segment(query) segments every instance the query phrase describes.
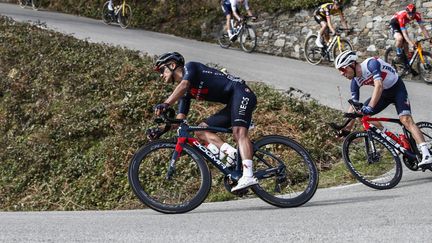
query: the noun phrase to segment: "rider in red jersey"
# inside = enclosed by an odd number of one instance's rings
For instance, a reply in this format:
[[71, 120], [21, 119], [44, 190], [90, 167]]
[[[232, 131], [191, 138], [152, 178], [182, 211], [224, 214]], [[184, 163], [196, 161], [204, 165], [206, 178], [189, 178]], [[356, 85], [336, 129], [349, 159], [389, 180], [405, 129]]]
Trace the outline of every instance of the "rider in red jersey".
[[392, 30], [394, 37], [396, 41], [395, 46], [396, 44], [396, 52], [398, 57], [404, 65], [406, 72], [411, 72], [414, 76], [418, 73], [411, 69], [408, 58], [406, 54], [408, 51], [408, 46], [405, 44], [408, 44], [413, 47], [417, 47], [416, 46], [415, 40], [411, 40], [408, 34], [406, 24], [414, 20], [418, 23], [423, 34], [427, 38], [429, 38], [429, 33], [423, 25], [423, 21], [420, 13], [416, 11], [416, 8], [414, 4], [409, 4], [406, 8], [406, 10], [400, 11], [394, 14], [390, 22], [390, 26]]

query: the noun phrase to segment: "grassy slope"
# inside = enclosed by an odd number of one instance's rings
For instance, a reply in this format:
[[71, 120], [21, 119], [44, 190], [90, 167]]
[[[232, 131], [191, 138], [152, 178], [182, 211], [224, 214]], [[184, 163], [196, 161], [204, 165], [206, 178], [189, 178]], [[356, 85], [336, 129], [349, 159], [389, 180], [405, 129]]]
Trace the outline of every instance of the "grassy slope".
[[[151, 59], [136, 52], [112, 46], [91, 43], [26, 24], [16, 23], [0, 17], [0, 210], [58, 210], [136, 208], [141, 206], [132, 193], [127, 181], [127, 166], [135, 150], [147, 141], [144, 134], [145, 129], [152, 125], [152, 105], [162, 101], [172, 90], [173, 86], [158, 81], [158, 75], [151, 71]], [[294, 137], [308, 148], [321, 170], [331, 174], [329, 178], [333, 181], [335, 172], [327, 169], [340, 160], [340, 142], [333, 139], [323, 120], [332, 120], [340, 114], [313, 101], [306, 102], [284, 95], [262, 84], [254, 84], [253, 87], [260, 101], [254, 117], [257, 124], [252, 136], [277, 133]], [[219, 109], [220, 105], [194, 102], [190, 119], [193, 124]], [[216, 184], [209, 200], [222, 200], [230, 198], [221, 185]], [[324, 177], [322, 184], [335, 184]], [[347, 172], [342, 169], [342, 177], [346, 177]]]

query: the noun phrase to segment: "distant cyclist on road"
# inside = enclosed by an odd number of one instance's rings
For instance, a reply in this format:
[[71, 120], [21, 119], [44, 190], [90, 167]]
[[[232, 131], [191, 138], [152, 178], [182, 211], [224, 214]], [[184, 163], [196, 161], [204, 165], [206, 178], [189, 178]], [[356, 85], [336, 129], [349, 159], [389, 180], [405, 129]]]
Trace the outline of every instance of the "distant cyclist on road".
[[406, 54], [408, 51], [408, 46], [405, 44], [408, 44], [413, 47], [417, 47], [415, 41], [410, 39], [407, 30], [406, 24], [413, 20], [416, 20], [423, 34], [427, 38], [429, 38], [429, 33], [423, 25], [421, 14], [417, 12], [414, 4], [409, 4], [406, 9], [398, 12], [394, 14], [390, 22], [390, 26], [392, 30], [396, 43], [395, 42], [397, 56], [404, 65], [405, 69], [404, 72], [410, 72], [414, 75], [419, 74], [410, 67], [408, 58]]
[[[333, 2], [320, 5], [314, 12], [314, 18], [317, 23], [320, 24], [321, 28], [318, 33], [318, 37], [316, 41], [316, 45], [321, 48], [330, 40], [329, 31], [330, 29], [331, 35], [335, 35], [336, 31], [331, 21], [331, 15], [336, 15], [336, 14], [340, 15], [341, 21], [344, 28], [348, 29], [348, 26], [343, 14], [342, 9], [342, 5], [341, 0], [334, 0]], [[324, 40], [322, 40], [323, 38], [324, 36]]]
[[221, 4], [222, 10], [224, 13], [226, 17], [226, 27], [228, 35], [230, 40], [233, 41], [236, 36], [233, 32], [233, 27], [231, 23], [231, 19], [233, 19], [233, 15], [236, 20], [240, 22], [241, 20], [241, 16], [239, 15], [239, 11], [238, 7], [239, 5], [243, 5], [247, 11], [248, 15], [254, 18], [249, 6], [248, 1], [249, 0], [222, 0]]
[[[167, 83], [172, 82], [178, 83], [176, 87], [172, 93], [163, 103], [156, 105], [155, 110], [156, 116], [169, 107], [174, 105], [178, 101], [178, 105], [179, 109], [177, 119], [185, 119], [190, 109], [191, 99], [211, 101], [221, 103], [226, 105], [223, 109], [208, 118], [199, 126], [214, 126], [227, 128], [232, 127], [234, 139], [238, 144], [243, 166], [243, 175], [239, 180], [237, 185], [231, 189], [234, 191], [245, 188], [258, 183], [257, 179], [253, 175], [252, 161], [253, 149], [251, 142], [248, 135], [248, 129], [251, 123], [252, 113], [256, 106], [257, 100], [255, 95], [242, 79], [230, 75], [204, 65], [198, 62], [190, 62], [186, 63], [182, 55], [176, 52], [170, 52], [162, 55], [158, 58], [155, 64], [155, 69]], [[214, 133], [207, 131], [196, 132], [197, 137], [201, 140], [215, 145], [222, 151], [227, 151], [228, 155], [233, 150], [237, 150], [225, 142], [218, 136]]]
[[[386, 108], [390, 104], [395, 104], [401, 123], [410, 131], [421, 150], [422, 154], [422, 161], [417, 165], [423, 166], [432, 164], [432, 158], [429, 152], [428, 147], [421, 132], [411, 116], [411, 109], [407, 91], [403, 81], [398, 75], [396, 71], [392, 66], [381, 59], [376, 57], [372, 57], [368, 58], [361, 63], [357, 62], [358, 57], [355, 52], [347, 50], [337, 56], [334, 62], [335, 68], [339, 70], [340, 74], [351, 81], [351, 87], [352, 99], [358, 103], [360, 95], [360, 87], [364, 85], [369, 85], [374, 86], [372, 97], [366, 100], [361, 110], [364, 115], [373, 115], [377, 114]], [[345, 128], [350, 131], [354, 124], [354, 120]], [[348, 112], [354, 112], [351, 106]]]

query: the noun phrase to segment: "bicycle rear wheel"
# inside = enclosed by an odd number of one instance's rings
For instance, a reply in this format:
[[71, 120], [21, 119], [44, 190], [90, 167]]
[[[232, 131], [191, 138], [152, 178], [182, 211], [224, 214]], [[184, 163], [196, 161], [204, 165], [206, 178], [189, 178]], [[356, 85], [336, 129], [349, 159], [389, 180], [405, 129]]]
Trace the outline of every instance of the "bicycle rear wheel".
[[112, 18], [109, 12], [108, 7], [109, 1], [106, 1], [103, 6], [102, 9], [102, 14], [101, 16], [104, 23], [109, 25], [112, 21]]
[[18, 3], [21, 8], [25, 8], [27, 4], [27, 0], [19, 0]]
[[420, 122], [416, 123], [424, 137], [425, 141], [428, 145], [429, 150], [431, 151], [432, 149], [432, 123], [428, 122]]
[[[254, 151], [253, 161], [255, 169], [255, 175], [259, 180], [259, 184], [251, 187], [255, 194], [264, 201], [275, 206], [282, 207], [296, 207], [301, 205], [310, 200], [316, 191], [318, 184], [318, 171], [312, 159], [309, 154], [300, 144], [289, 138], [281, 136], [265, 136], [254, 143]], [[268, 177], [268, 170], [280, 167], [272, 176]]]
[[395, 49], [393, 47], [389, 47], [386, 51], [384, 56], [384, 60], [388, 63], [392, 65], [392, 68], [393, 66], [400, 77], [404, 77], [405, 76], [404, 71], [404, 65], [397, 56]]
[[429, 84], [432, 84], [432, 59], [431, 54], [427, 52], [423, 52], [424, 63], [421, 62], [420, 57], [418, 57], [418, 68], [421, 79], [425, 82]]
[[322, 48], [318, 47], [315, 43], [318, 37], [316, 36], [318, 35], [310, 35], [310, 36], [306, 38], [304, 46], [304, 56], [307, 61], [308, 62], [313, 65], [318, 65], [322, 60], [323, 59], [322, 54]]
[[245, 25], [240, 33], [240, 43], [242, 50], [249, 53], [255, 50], [257, 43], [257, 39], [256, 34], [254, 30], [251, 26]]
[[222, 28], [222, 30], [220, 32], [218, 40], [218, 44], [223, 48], [225, 49], [230, 47], [231, 43], [232, 43], [229, 38], [228, 34], [224, 28]]
[[211, 177], [209, 169], [203, 158], [192, 147], [185, 145], [183, 149], [182, 156], [178, 158], [175, 164], [175, 171], [171, 179], [166, 178], [169, 163], [176, 146], [176, 142], [165, 140], [159, 140], [150, 143], [140, 148], [135, 154], [130, 164], [128, 172], [129, 182], [135, 194], [142, 203], [155, 210], [164, 213], [185, 213], [197, 207], [204, 201], [208, 194], [211, 186]]
[[119, 12], [119, 23], [122, 29], [123, 28], [127, 28], [130, 24], [130, 22], [132, 18], [132, 10], [130, 6], [131, 5], [125, 4], [125, 8], [122, 7]]
[[[368, 133], [363, 131], [361, 132], [354, 132], [348, 135], [344, 141], [343, 146], [343, 158], [346, 165], [354, 177], [365, 185], [375, 189], [389, 189], [397, 185], [401, 179], [402, 175], [402, 167], [400, 159], [393, 148], [381, 138], [375, 135], [372, 135], [372, 140], [369, 140]], [[372, 152], [372, 145], [375, 146], [375, 152]]]
[[353, 48], [350, 42], [346, 39], [344, 39], [340, 38], [340, 46], [336, 43], [333, 48], [333, 59], [334, 59], [341, 53], [348, 50], [353, 50]]

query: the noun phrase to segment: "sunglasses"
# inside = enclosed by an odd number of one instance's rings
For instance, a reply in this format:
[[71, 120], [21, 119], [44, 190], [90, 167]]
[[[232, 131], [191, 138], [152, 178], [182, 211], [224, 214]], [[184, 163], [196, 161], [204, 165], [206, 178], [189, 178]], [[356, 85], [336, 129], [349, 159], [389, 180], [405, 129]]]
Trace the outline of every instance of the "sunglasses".
[[163, 74], [166, 68], [165, 64], [164, 66], [162, 66], [158, 68], [158, 72], [161, 74]]

